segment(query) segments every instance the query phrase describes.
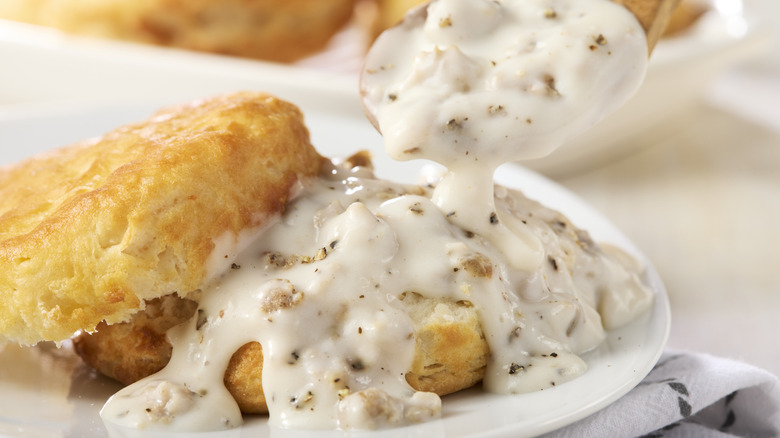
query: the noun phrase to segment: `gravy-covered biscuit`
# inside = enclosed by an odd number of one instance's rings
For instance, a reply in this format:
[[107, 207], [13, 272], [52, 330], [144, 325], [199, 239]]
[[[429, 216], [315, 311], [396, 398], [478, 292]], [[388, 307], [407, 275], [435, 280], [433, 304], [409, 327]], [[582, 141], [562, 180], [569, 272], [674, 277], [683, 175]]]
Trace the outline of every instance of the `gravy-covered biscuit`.
[[210, 256], [217, 240], [256, 230], [283, 210], [290, 196], [303, 180], [317, 174], [322, 160], [311, 145], [300, 111], [293, 105], [264, 94], [241, 93], [204, 100], [163, 110], [144, 122], [124, 126], [96, 139], [46, 153], [0, 170], [0, 303], [0, 340], [31, 344], [44, 340], [62, 341], [80, 330], [91, 331], [104, 319], [108, 324], [123, 321], [144, 307], [144, 301], [176, 292], [183, 297], [200, 286], [215, 267]]
[[[412, 388], [444, 395], [473, 386], [484, 376], [489, 350], [475, 310], [469, 303], [427, 298], [415, 293], [405, 293], [400, 300], [413, 317], [415, 334], [415, 358], [405, 378]], [[127, 385], [162, 369], [171, 358], [171, 346], [166, 337], [166, 331], [173, 326], [185, 322], [195, 314], [197, 304], [193, 301], [170, 295], [149, 302], [144, 311], [137, 313], [129, 322], [110, 325], [101, 322], [95, 334], [84, 333], [74, 338], [74, 345], [77, 352], [86, 362], [102, 373]], [[262, 385], [263, 363], [262, 346], [255, 341], [243, 346], [232, 355], [224, 377], [226, 387], [244, 413], [265, 413], [268, 409]]]

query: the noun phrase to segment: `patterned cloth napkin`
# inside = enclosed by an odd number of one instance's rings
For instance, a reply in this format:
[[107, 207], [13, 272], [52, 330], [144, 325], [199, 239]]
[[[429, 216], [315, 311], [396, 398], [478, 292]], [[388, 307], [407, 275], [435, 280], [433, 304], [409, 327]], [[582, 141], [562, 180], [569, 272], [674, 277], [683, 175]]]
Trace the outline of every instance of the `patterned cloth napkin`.
[[777, 377], [766, 371], [737, 361], [696, 353], [667, 350], [652, 371], [637, 387], [610, 406], [574, 424], [545, 436], [547, 438], [580, 437], [641, 437], [646, 438], [709, 437], [780, 437], [780, 387]]

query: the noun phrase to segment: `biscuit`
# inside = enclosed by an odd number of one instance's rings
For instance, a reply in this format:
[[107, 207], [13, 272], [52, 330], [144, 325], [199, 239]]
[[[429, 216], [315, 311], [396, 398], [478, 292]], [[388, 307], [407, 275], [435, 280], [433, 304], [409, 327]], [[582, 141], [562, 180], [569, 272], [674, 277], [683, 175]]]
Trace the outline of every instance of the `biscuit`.
[[351, 17], [357, 0], [104, 0], [100, 1], [80, 0], [6, 0], [0, 3], [0, 17], [57, 28], [70, 33], [170, 46], [200, 51], [285, 62], [290, 62], [323, 49], [331, 37], [344, 27]]
[[324, 159], [311, 146], [301, 112], [294, 105], [261, 93], [236, 93], [162, 110], [146, 121], [121, 127], [102, 137], [46, 153], [11, 166], [0, 168], [0, 303], [0, 340], [32, 344], [44, 340], [63, 341], [79, 330], [92, 331], [104, 319], [108, 324], [124, 321], [144, 307], [144, 301], [176, 292], [183, 296], [201, 286], [209, 273], [209, 257], [218, 238], [258, 229], [284, 210], [288, 198], [303, 182], [317, 175]]
[[[423, 297], [415, 293], [404, 293], [400, 299], [401, 304], [413, 319], [415, 336], [415, 352], [411, 368], [406, 374], [406, 380], [414, 389], [445, 395], [474, 385], [483, 378], [489, 354], [488, 346], [481, 329], [476, 311], [469, 303]], [[197, 305], [192, 301], [171, 295], [149, 302], [144, 312], [137, 313], [129, 322], [111, 325], [101, 324], [95, 333], [78, 335], [73, 341], [76, 352], [90, 365], [102, 373], [127, 385], [162, 369], [170, 360], [172, 348], [165, 335], [168, 328], [186, 321], [194, 315]], [[267, 407], [262, 385], [263, 356], [261, 345], [255, 341], [243, 346], [231, 356], [224, 378], [225, 385], [244, 413], [266, 413]]]

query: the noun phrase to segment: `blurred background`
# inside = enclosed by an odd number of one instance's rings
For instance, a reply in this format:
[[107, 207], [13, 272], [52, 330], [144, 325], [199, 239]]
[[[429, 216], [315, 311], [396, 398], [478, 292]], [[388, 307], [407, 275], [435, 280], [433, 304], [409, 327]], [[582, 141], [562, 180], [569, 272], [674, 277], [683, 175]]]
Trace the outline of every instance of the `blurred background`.
[[[756, 32], [755, 45], [738, 47], [735, 62], [708, 75], [691, 107], [674, 116], [676, 122], [630, 140], [638, 147], [634, 152], [605, 161], [603, 165], [561, 176], [560, 181], [603, 212], [639, 246], [658, 268], [669, 292], [673, 315], [669, 347], [709, 352], [720, 356], [738, 358], [780, 375], [780, 348], [775, 336], [780, 304], [780, 219], [780, 3], [775, 0], [721, 0], [713, 3], [724, 11], [732, 11], [737, 18], [729, 24], [734, 32]], [[664, 103], [672, 112], [676, 102], [671, 95]]]
[[[614, 222], [656, 266], [667, 286], [672, 305], [673, 324], [669, 346], [740, 359], [780, 375], [780, 348], [775, 337], [780, 304], [780, 2], [775, 0], [689, 0], [679, 28], [657, 45], [644, 87], [623, 110], [548, 158], [524, 164], [563, 184]], [[347, 118], [357, 127], [355, 137], [345, 139], [342, 132], [331, 141], [376, 142], [362, 117], [357, 92], [357, 78], [362, 54], [376, 33], [399, 15], [370, 0], [296, 1], [268, 1], [265, 7], [281, 8], [274, 13], [259, 7], [249, 15], [233, 10], [206, 16], [193, 8], [208, 1], [178, 2], [182, 17], [169, 10], [142, 10], [148, 2], [116, 1], [103, 4], [126, 4], [110, 10], [81, 11], [74, 0], [0, 0], [0, 53], [0, 159], [7, 163], [32, 152], [25, 144], [55, 146], [103, 132], [117, 124], [141, 118], [157, 106], [226, 91], [253, 89], [270, 91], [301, 105], [305, 111]], [[65, 117], [73, 121], [74, 130], [55, 132], [45, 129], [47, 121]], [[256, 49], [255, 38], [270, 41], [268, 50]], [[287, 22], [284, 14], [300, 14], [302, 10], [310, 11]], [[311, 127], [315, 138], [325, 138], [317, 126]], [[232, 19], [236, 23], [225, 30], [221, 22]], [[251, 34], [260, 26], [270, 29], [260, 35]], [[209, 25], [189, 31], [193, 23]]]

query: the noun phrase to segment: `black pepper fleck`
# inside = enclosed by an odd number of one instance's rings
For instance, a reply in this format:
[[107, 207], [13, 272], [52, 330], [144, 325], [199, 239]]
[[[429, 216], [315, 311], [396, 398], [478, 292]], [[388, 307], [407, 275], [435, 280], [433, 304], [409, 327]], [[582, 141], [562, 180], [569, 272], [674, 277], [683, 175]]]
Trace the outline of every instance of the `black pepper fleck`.
[[447, 122], [446, 126], [449, 130], [462, 129], [464, 122], [468, 121], [468, 117], [464, 117], [462, 120], [452, 119], [451, 119]]
[[559, 270], [558, 264], [555, 258], [551, 256], [548, 256], [548, 261], [554, 270], [557, 271]]
[[557, 233], [560, 233], [565, 230], [567, 226], [566, 223], [558, 219], [556, 219], [550, 224], [552, 229]]
[[197, 312], [196, 330], [200, 330], [207, 322], [209, 318], [205, 315], [205, 311], [202, 309], [198, 309]]
[[546, 95], [553, 97], [557, 96], [560, 94], [556, 87], [555, 80], [554, 76], [549, 74], [545, 74], [543, 78], [546, 88]]
[[505, 111], [504, 107], [501, 105], [489, 105], [487, 110], [489, 115], [494, 115], [500, 113], [504, 113]]

